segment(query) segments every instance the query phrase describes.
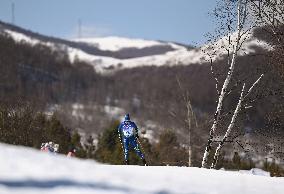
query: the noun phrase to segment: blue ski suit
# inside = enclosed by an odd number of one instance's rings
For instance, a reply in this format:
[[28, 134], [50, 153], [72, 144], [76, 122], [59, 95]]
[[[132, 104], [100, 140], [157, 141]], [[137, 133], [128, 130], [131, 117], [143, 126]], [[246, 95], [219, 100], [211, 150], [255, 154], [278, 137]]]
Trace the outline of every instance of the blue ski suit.
[[136, 139], [136, 137], [138, 134], [138, 129], [135, 123], [131, 121], [130, 120], [130, 119], [126, 117], [126, 119], [122, 122], [120, 124], [118, 128], [118, 133], [121, 134], [124, 152], [125, 161], [128, 161], [129, 155], [129, 145], [133, 148], [138, 156], [142, 159], [144, 159], [144, 156], [140, 149]]

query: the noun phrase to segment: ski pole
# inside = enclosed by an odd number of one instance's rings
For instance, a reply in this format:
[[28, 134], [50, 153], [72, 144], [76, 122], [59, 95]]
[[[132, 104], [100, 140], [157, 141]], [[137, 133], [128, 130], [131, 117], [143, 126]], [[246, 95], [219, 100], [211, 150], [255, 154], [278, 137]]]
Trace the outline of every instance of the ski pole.
[[119, 130], [118, 133], [121, 145], [123, 154], [125, 158], [125, 153], [124, 146], [123, 145], [121, 135]]
[[120, 132], [118, 132], [119, 138], [122, 148], [122, 149], [124, 153], [124, 147], [122, 141], [121, 135]]
[[143, 153], [145, 154], [143, 147], [141, 143], [137, 137], [136, 139]]

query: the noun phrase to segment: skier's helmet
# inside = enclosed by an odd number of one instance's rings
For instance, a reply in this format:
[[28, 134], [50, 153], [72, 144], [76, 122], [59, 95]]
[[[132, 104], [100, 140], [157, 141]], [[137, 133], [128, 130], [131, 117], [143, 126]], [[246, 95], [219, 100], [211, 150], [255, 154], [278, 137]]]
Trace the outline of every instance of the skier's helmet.
[[130, 121], [130, 117], [129, 113], [127, 113], [124, 118], [125, 121]]

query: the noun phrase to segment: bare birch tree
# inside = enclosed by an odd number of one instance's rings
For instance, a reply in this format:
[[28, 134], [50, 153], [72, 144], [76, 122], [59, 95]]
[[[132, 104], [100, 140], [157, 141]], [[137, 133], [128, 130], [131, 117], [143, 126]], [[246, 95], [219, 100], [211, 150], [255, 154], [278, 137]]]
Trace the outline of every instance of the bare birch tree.
[[271, 62], [272, 62], [274, 66], [278, 67], [279, 71], [282, 72], [282, 76], [284, 77], [284, 61], [283, 57], [284, 49], [284, 0], [259, 0], [257, 1], [255, 0], [251, 2], [250, 11], [254, 18], [258, 23], [259, 26], [264, 26], [264, 30], [266, 34], [272, 37], [274, 52], [271, 57]]
[[266, 27], [270, 30], [272, 34], [276, 39], [279, 45], [280, 45], [284, 46], [283, 43], [283, 30], [280, 29], [283, 28], [284, 22], [284, 0], [251, 0], [250, 9], [250, 11], [253, 16], [258, 23], [258, 24]]
[[[226, 97], [230, 92], [229, 88], [235, 68], [236, 62], [237, 57], [241, 49], [243, 44], [248, 38], [252, 28], [254, 27], [254, 23], [249, 23], [248, 9], [249, 1], [247, 0], [238, 0], [234, 1], [230, 0], [224, 0], [220, 2], [222, 6], [217, 9], [216, 16], [221, 19], [221, 25], [220, 30], [216, 32], [220, 35], [225, 35], [225, 39], [228, 43], [216, 49], [226, 49], [227, 53], [227, 64], [229, 67], [227, 74], [219, 93], [218, 86], [219, 81], [215, 77], [217, 86], [216, 87], [218, 94], [218, 101], [216, 111], [214, 115], [214, 121], [209, 133], [209, 137], [207, 143], [206, 148], [204, 152], [202, 163], [202, 167], [204, 168], [208, 166], [209, 155], [212, 149], [214, 135], [216, 131], [220, 124], [220, 119], [223, 108], [224, 101]], [[216, 150], [214, 160], [211, 167], [215, 167], [218, 159], [220, 149], [221, 149], [228, 135], [234, 126], [235, 121], [242, 105], [244, 89], [245, 84], [244, 84], [240, 99], [229, 126], [221, 144]], [[212, 68], [212, 62], [211, 60], [211, 70]], [[235, 32], [235, 34], [232, 33]]]
[[191, 102], [189, 92], [187, 91], [183, 92], [183, 88], [181, 83], [178, 77], [176, 79], [180, 89], [182, 93], [182, 97], [185, 104], [186, 110], [187, 112], [185, 122], [187, 126], [188, 130], [188, 166], [192, 166], [192, 129], [198, 127], [198, 125], [196, 117], [194, 111], [193, 111]]
[[249, 89], [245, 95], [244, 96], [245, 88], [245, 84], [244, 82], [243, 86], [239, 100], [239, 101], [233, 115], [230, 123], [224, 136], [218, 146], [215, 152], [212, 164], [211, 163], [211, 168], [216, 168], [217, 162], [218, 162], [218, 158], [220, 154], [220, 152], [223, 146], [230, 134], [235, 125], [236, 121], [237, 118], [242, 108], [244, 99], [249, 95], [252, 90], [261, 79], [264, 75], [263, 73], [254, 83]]

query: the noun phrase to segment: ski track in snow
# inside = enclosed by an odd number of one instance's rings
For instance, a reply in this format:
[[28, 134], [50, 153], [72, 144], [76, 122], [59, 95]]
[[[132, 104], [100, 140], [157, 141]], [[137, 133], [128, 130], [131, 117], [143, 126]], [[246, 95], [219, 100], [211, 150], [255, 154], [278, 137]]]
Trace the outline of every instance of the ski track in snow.
[[196, 168], [179, 167], [139, 166], [109, 165], [105, 165], [89, 160], [82, 160], [74, 158], [67, 158], [63, 155], [53, 155], [45, 153], [29, 148], [0, 144], [0, 151], [1, 157], [0, 164], [0, 194], [42, 194], [104, 194], [255, 194], [283, 194], [284, 182], [284, 178], [275, 178], [245, 174], [237, 172], [230, 172], [219, 170], [212, 170]]

